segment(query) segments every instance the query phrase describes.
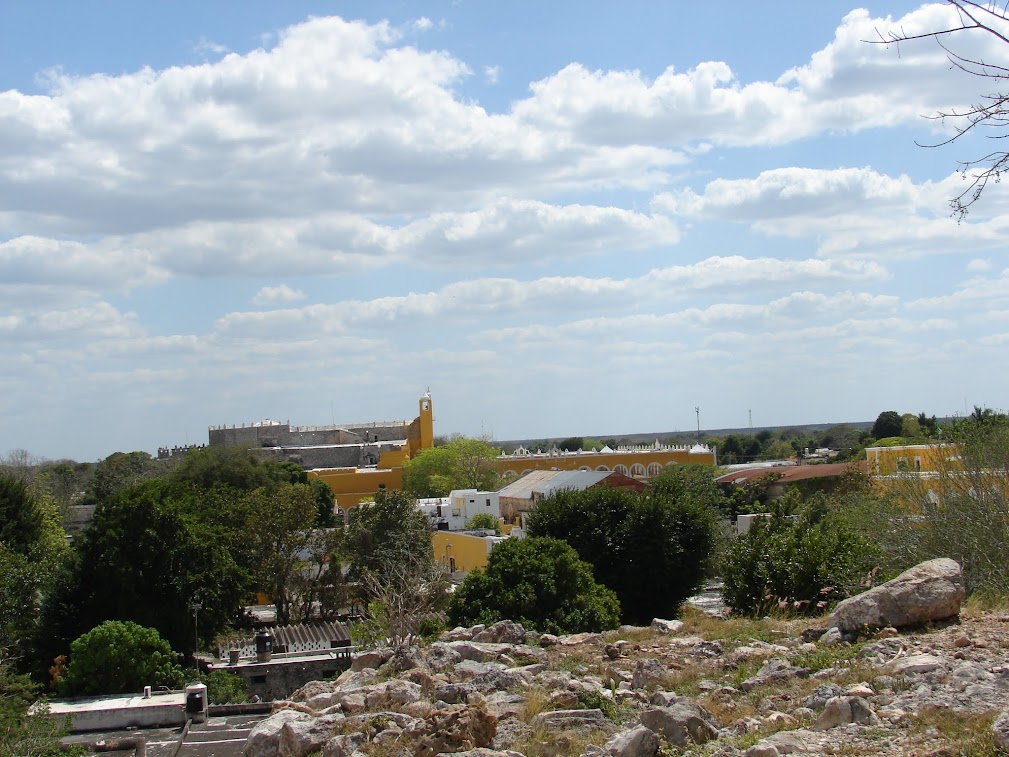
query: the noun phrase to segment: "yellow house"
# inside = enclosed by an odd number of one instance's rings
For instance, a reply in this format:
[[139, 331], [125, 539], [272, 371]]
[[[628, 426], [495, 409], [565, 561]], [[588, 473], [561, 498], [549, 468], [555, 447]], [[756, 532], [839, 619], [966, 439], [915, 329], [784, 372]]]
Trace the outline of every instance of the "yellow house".
[[486, 568], [490, 554], [494, 547], [504, 539], [511, 537], [479, 536], [460, 532], [436, 531], [431, 534], [435, 560], [449, 573], [468, 572], [478, 568]]
[[917, 444], [910, 445], [875, 447], [866, 448], [868, 472], [871, 476], [882, 477], [906, 473], [930, 474], [949, 469], [951, 465], [957, 465], [959, 458], [959, 450], [955, 445], [945, 444]]
[[657, 441], [651, 445], [621, 447], [614, 451], [607, 447], [599, 451], [587, 451], [565, 452], [556, 450], [546, 453], [530, 453], [521, 447], [510, 454], [504, 454], [493, 461], [493, 465], [505, 483], [536, 470], [578, 470], [611, 471], [635, 478], [646, 479], [659, 474], [666, 466], [693, 463], [717, 465], [716, 450], [706, 445], [662, 445]]

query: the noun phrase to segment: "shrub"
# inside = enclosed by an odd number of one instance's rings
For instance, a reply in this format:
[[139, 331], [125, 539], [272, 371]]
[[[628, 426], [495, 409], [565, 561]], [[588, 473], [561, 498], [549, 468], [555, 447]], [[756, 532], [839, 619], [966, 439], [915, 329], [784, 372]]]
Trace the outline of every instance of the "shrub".
[[579, 559], [578, 554], [568, 545], [556, 539], [531, 537], [524, 539], [508, 539], [497, 545], [489, 558], [486, 570], [472, 572], [456, 590], [448, 607], [449, 622], [455, 625], [490, 624], [508, 618], [538, 631], [558, 634], [604, 630], [617, 627], [619, 620], [619, 604], [614, 593], [593, 580], [591, 566]]
[[824, 510], [823, 500], [802, 508], [798, 515], [787, 515], [787, 510], [780, 506], [767, 518], [756, 519], [746, 534], [738, 537], [727, 550], [722, 564], [724, 601], [734, 610], [746, 614], [764, 614], [772, 608], [788, 613], [821, 613], [831, 604], [847, 596], [856, 589], [874, 565], [875, 552], [866, 540]]
[[209, 702], [213, 704], [235, 704], [247, 702], [249, 698], [247, 684], [242, 677], [226, 670], [214, 670], [200, 677], [207, 686]]
[[113, 694], [141, 691], [145, 685], [179, 687], [184, 683], [184, 671], [176, 664], [177, 656], [156, 630], [127, 621], [107, 621], [78, 638], [71, 644], [70, 665], [60, 683], [62, 693], [70, 695]]

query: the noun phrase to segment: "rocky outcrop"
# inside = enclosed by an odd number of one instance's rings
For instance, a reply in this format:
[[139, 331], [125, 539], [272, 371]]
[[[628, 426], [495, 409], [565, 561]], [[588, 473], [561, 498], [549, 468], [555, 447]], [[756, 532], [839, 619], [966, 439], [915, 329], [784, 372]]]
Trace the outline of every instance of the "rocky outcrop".
[[1009, 666], [1003, 645], [1009, 614], [990, 617], [980, 624], [969, 613], [959, 623], [901, 631], [889, 628], [857, 649], [822, 632], [802, 634], [803, 622], [753, 624], [754, 638], [728, 623], [725, 637], [710, 622], [686, 624], [668, 632], [643, 627], [546, 641], [550, 647], [537, 646], [508, 623], [492, 631], [491, 637], [509, 641], [475, 641], [485, 628], [452, 630], [455, 639], [409, 650], [407, 671], [391, 656], [378, 666], [343, 673], [336, 681], [313, 682], [303, 687], [253, 730], [246, 745], [246, 757], [303, 757], [315, 753], [325, 757], [472, 755], [479, 757], [521, 757], [522, 753], [566, 757], [650, 757], [673, 750], [724, 757], [833, 754], [841, 743], [850, 754], [926, 755], [963, 753], [964, 749], [948, 743], [943, 729], [928, 726], [935, 713], [979, 726], [979, 737], [1009, 748], [1009, 713], [1002, 713], [1009, 694]]
[[920, 564], [904, 572], [894, 579], [839, 603], [830, 616], [829, 626], [838, 628], [843, 634], [856, 634], [868, 629], [889, 627], [900, 628], [957, 616], [966, 595], [964, 579], [959, 565], [949, 558], [938, 558]]

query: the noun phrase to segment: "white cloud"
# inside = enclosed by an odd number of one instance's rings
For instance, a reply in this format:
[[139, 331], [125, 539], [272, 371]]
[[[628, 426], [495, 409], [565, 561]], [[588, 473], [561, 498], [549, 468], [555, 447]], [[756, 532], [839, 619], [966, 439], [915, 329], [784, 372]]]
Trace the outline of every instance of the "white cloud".
[[992, 263], [990, 259], [975, 258], [968, 262], [966, 269], [969, 273], [983, 273], [991, 271], [993, 267]]
[[489, 66], [484, 67], [483, 71], [485, 79], [491, 84], [495, 84], [497, 83], [501, 73], [501, 66], [497, 65]]
[[285, 284], [271, 287], [267, 286], [262, 287], [251, 300], [252, 304], [257, 305], [271, 305], [295, 302], [304, 299], [307, 295], [302, 291], [293, 289]]

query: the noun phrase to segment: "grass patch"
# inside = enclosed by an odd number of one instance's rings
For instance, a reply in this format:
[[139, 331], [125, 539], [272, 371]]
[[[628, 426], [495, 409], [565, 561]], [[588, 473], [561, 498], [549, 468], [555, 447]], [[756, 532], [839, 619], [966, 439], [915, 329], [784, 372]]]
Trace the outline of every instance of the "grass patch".
[[965, 712], [939, 707], [927, 707], [911, 717], [911, 728], [913, 732], [923, 734], [934, 728], [947, 743], [948, 753], [956, 757], [996, 757], [1006, 755], [993, 742], [992, 723], [999, 713], [993, 712]]

